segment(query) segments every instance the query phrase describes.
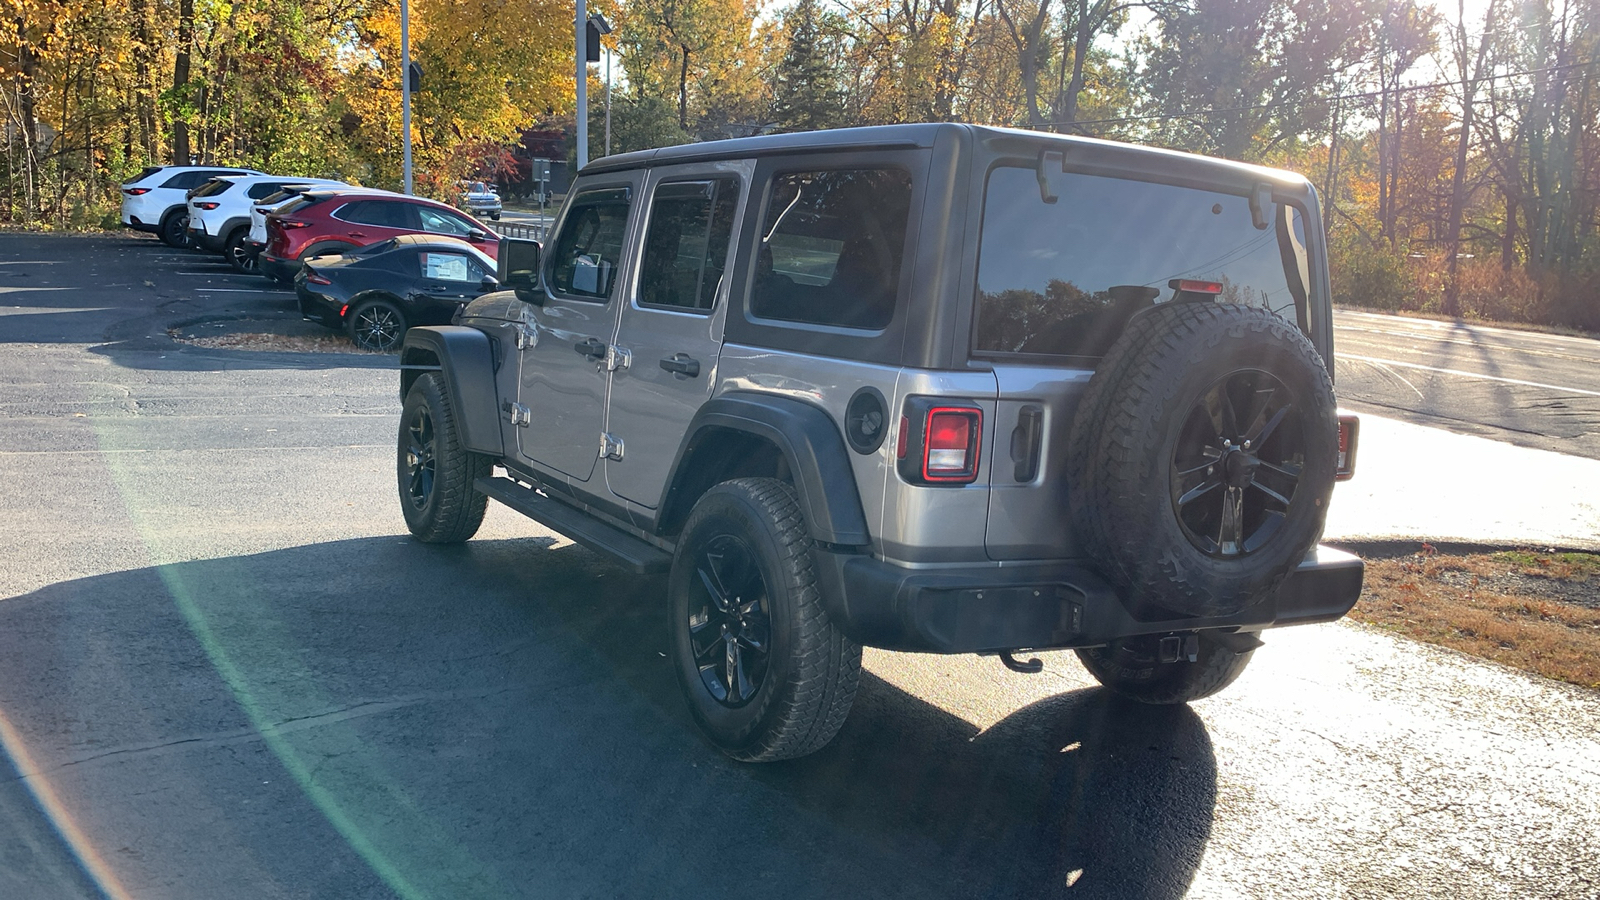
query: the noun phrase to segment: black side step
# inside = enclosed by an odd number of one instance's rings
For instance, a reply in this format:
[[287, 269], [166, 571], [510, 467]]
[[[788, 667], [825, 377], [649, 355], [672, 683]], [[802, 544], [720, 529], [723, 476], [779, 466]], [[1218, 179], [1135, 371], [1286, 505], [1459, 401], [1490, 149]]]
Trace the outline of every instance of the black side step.
[[643, 540], [597, 520], [570, 506], [542, 495], [533, 489], [506, 478], [485, 477], [474, 480], [476, 490], [591, 549], [607, 554], [638, 574], [664, 573], [670, 569], [672, 558], [668, 553]]

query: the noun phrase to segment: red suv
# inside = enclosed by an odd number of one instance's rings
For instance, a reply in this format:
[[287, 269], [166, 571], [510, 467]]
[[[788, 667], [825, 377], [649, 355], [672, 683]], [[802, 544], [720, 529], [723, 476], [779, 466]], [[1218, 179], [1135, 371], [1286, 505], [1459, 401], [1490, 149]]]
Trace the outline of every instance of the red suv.
[[281, 281], [291, 281], [304, 260], [323, 255], [341, 253], [404, 234], [421, 233], [460, 237], [492, 258], [497, 256], [498, 236], [488, 226], [448, 206], [426, 199], [384, 192], [310, 191], [266, 219], [267, 244], [260, 258], [262, 273]]

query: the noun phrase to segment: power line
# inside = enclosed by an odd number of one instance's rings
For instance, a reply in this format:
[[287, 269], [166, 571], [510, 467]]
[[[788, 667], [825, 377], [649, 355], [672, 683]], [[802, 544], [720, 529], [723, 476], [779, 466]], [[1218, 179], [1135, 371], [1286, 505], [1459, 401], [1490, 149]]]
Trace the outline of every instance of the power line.
[[[1462, 86], [1500, 79], [1527, 76], [1590, 66], [1595, 64], [1595, 60], [1586, 61], [1515, 72], [1490, 74], [1473, 79], [1447, 81], [1315, 98], [1307, 102], [1328, 102], [1379, 98], [1384, 95]], [[1190, 112], [1127, 116], [1087, 120], [1043, 122], [1043, 126], [1082, 126], [1116, 124], [1131, 122], [1197, 118], [1215, 115], [1271, 109], [1292, 105], [1291, 101], [1276, 102]]]

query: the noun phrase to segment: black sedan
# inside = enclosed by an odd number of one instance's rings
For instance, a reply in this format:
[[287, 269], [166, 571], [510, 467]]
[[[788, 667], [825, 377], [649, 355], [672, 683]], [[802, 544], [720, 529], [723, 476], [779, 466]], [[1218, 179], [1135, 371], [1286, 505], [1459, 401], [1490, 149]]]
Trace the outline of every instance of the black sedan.
[[372, 351], [390, 351], [399, 347], [408, 326], [420, 324], [448, 324], [457, 310], [477, 296], [496, 288], [494, 260], [463, 240], [442, 236], [414, 234], [388, 239], [343, 255], [316, 257], [305, 262], [293, 280], [303, 318], [347, 332], [356, 346]]

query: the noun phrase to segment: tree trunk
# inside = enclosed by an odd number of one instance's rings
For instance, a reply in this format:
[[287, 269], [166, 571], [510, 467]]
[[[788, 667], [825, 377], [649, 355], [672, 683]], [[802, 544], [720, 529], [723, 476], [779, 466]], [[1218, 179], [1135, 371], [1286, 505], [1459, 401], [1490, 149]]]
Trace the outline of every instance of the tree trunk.
[[1458, 264], [1461, 247], [1460, 232], [1466, 201], [1466, 171], [1474, 116], [1473, 101], [1492, 37], [1495, 33], [1497, 2], [1492, 0], [1485, 14], [1484, 26], [1475, 61], [1469, 69], [1467, 35], [1464, 19], [1464, 0], [1458, 0], [1457, 46], [1458, 66], [1462, 88], [1462, 109], [1459, 135], [1452, 178], [1445, 244], [1447, 256], [1447, 274], [1441, 312], [1450, 317], [1460, 316], [1460, 291]]
[[[194, 0], [180, 0], [176, 48], [172, 84], [179, 103], [187, 106], [186, 87], [190, 79], [194, 18]], [[190, 133], [186, 110], [174, 115], [172, 134], [172, 151], [175, 165], [188, 165], [191, 161]]]
[[685, 45], [679, 45], [682, 53], [680, 71], [678, 95], [678, 111], [679, 125], [684, 131], [688, 131], [687, 110], [687, 82], [690, 60], [690, 48]]

